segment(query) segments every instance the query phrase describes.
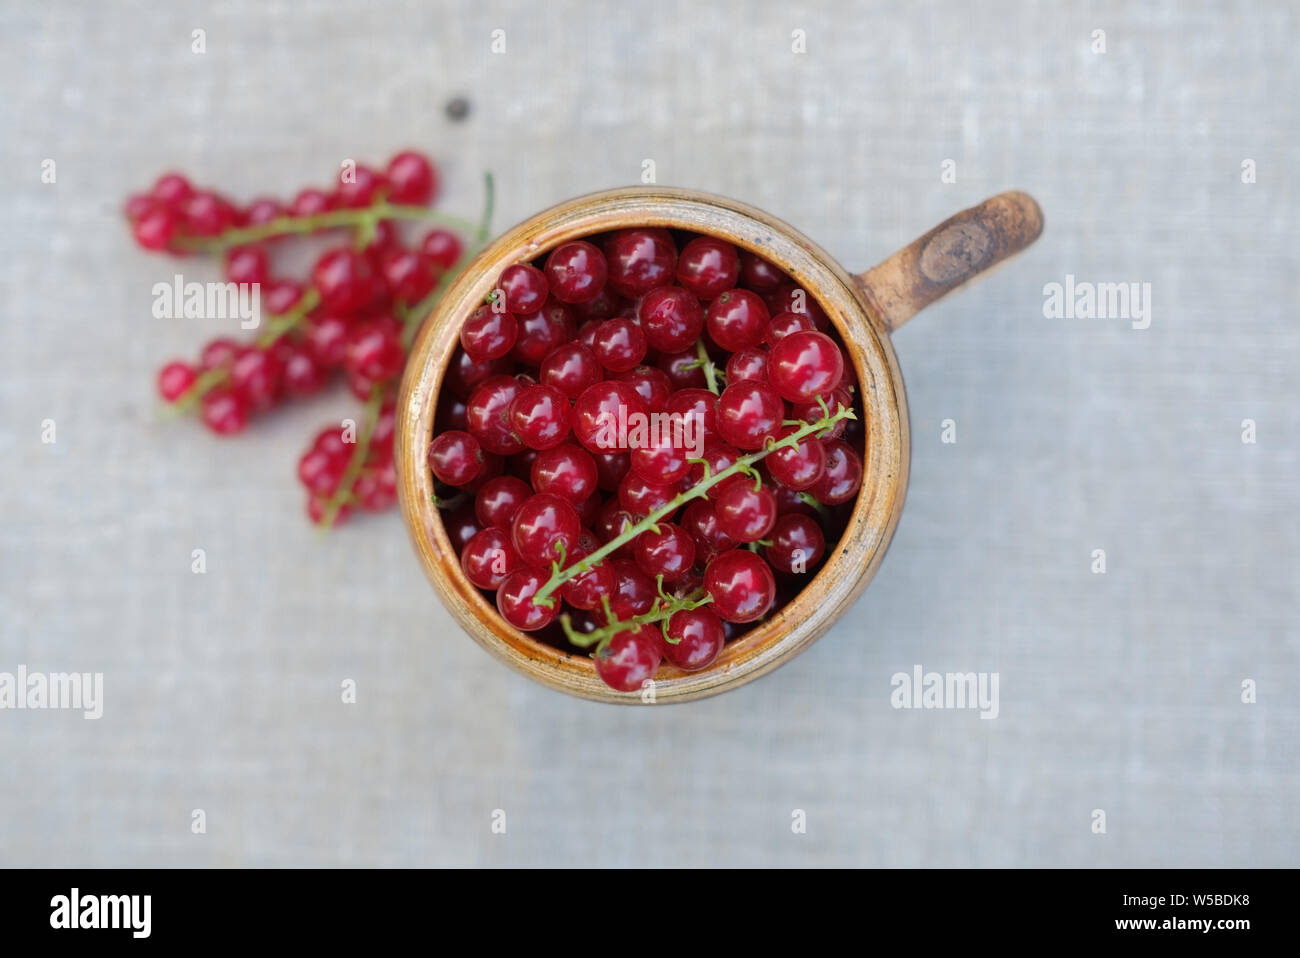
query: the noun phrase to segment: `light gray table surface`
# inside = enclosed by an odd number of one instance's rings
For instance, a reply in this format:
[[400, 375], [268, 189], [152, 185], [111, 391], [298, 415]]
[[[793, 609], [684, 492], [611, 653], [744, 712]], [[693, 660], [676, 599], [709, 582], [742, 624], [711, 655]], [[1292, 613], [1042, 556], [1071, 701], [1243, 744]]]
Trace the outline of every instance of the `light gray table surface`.
[[[0, 865], [419, 865], [434, 864], [1295, 865], [1300, 857], [1300, 573], [1300, 357], [1295, 240], [1300, 208], [1300, 11], [1296, 4], [1122, 3], [457, 3], [8, 3], [0, 4], [0, 316], [0, 668], [104, 673], [104, 717], [94, 722], [68, 711], [0, 711]], [[1032, 191], [1046, 212], [1046, 233], [1027, 254], [907, 324], [895, 337], [912, 404], [913, 460], [907, 508], [888, 556], [864, 598], [808, 653], [754, 685], [685, 707], [620, 709], [571, 700], [508, 671], [461, 634], [427, 586], [396, 512], [320, 537], [305, 522], [293, 463], [315, 428], [356, 408], [343, 391], [287, 409], [230, 443], [158, 416], [152, 377], [167, 357], [192, 354], [222, 323], [153, 319], [151, 285], [177, 271], [212, 280], [211, 263], [169, 261], [135, 250], [119, 217], [122, 199], [171, 166], [242, 198], [329, 181], [344, 157], [375, 163], [407, 144], [433, 151], [445, 172], [445, 208], [475, 216], [483, 169], [497, 174], [499, 230], [558, 200], [636, 181], [651, 158], [659, 181], [736, 196], [793, 223], [851, 268], [864, 269], [956, 210], [1009, 187]], [[924, 669], [999, 673], [1000, 716], [891, 708], [891, 675]], [[1044, 318], [1045, 284], [1075, 280], [1150, 283], [1153, 322]], [[473, 102], [469, 119], [452, 124], [442, 106], [457, 93]], [[195, 548], [206, 550], [207, 574], [190, 572]], [[357, 703], [339, 701], [345, 678], [357, 682]], [[192, 30], [205, 30], [206, 53], [192, 53]]]

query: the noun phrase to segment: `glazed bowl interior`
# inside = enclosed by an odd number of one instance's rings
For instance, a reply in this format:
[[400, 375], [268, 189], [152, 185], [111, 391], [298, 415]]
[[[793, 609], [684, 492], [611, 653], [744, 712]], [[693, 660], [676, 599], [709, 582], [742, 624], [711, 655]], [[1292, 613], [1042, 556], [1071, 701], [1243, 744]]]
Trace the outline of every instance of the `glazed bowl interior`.
[[731, 200], [691, 191], [662, 188], [632, 188], [601, 192], [572, 200], [530, 218], [489, 245], [451, 286], [417, 337], [400, 395], [396, 455], [402, 512], [426, 573], [457, 621], [475, 640], [512, 667], [556, 689], [590, 699], [636, 703], [647, 698], [636, 693], [618, 693], [603, 684], [586, 653], [568, 653], [513, 628], [465, 576], [433, 501], [433, 482], [425, 461], [443, 377], [458, 344], [461, 322], [493, 290], [501, 270], [510, 264], [532, 261], [562, 243], [619, 228], [650, 226], [680, 229], [718, 237], [772, 261], [818, 301], [842, 337], [857, 374], [865, 421], [864, 478], [852, 514], [837, 543], [828, 540], [828, 557], [793, 600], [726, 646], [716, 661], [703, 671], [687, 673], [664, 663], [654, 679], [654, 703], [696, 699], [751, 680], [791, 658], [822, 634], [850, 605], [874, 574], [896, 525], [906, 486], [909, 442], [905, 397], [894, 352], [881, 322], [860, 298], [856, 281], [819, 248], [785, 224], [756, 209]]

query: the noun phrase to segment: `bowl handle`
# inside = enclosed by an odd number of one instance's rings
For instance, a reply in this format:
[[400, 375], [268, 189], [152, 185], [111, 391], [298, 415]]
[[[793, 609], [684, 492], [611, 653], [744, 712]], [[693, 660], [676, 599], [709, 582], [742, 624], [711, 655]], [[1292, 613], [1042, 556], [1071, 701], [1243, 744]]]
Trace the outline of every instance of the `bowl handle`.
[[1009, 191], [992, 197], [976, 206], [958, 213], [874, 267], [856, 277], [863, 295], [877, 311], [891, 332], [929, 304], [1006, 258], [1026, 248], [1040, 235], [1043, 225], [1042, 213], [1036, 201], [1025, 192]]

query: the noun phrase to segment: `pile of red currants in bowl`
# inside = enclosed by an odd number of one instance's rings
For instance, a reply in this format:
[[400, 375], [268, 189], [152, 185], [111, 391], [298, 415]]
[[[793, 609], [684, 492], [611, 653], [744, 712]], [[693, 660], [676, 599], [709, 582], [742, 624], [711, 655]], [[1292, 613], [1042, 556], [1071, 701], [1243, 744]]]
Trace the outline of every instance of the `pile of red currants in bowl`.
[[839, 336], [814, 298], [762, 257], [714, 237], [655, 228], [633, 228], [562, 243], [543, 257], [504, 268], [487, 300], [464, 319], [459, 346], [443, 376], [427, 458], [443, 523], [469, 582], [492, 598], [506, 622], [560, 649], [590, 651], [600, 678], [613, 689], [631, 693], [653, 679], [664, 660], [687, 673], [709, 667], [730, 641], [772, 614], [806, 585], [842, 532], [862, 482], [866, 440], [855, 376]]

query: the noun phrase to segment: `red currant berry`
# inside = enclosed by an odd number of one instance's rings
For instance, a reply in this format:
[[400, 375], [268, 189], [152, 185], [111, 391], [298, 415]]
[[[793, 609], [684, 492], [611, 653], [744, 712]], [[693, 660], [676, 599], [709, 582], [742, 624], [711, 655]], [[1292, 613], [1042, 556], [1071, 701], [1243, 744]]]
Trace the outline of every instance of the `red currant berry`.
[[761, 293], [774, 291], [789, 280], [786, 274], [766, 260], [751, 252], [740, 251], [740, 282], [747, 288]]
[[289, 210], [292, 216], [299, 218], [306, 218], [320, 215], [335, 209], [337, 204], [335, 198], [328, 192], [314, 188], [305, 188], [298, 193], [291, 202]]
[[655, 442], [643, 446], [637, 446], [630, 451], [630, 469], [645, 480], [669, 485], [678, 483], [690, 473], [689, 451], [682, 446], [671, 442]]
[[782, 312], [775, 315], [769, 322], [764, 337], [764, 342], [769, 345], [773, 345], [782, 339], [796, 332], [811, 330], [816, 328], [812, 320], [807, 314], [801, 313]]
[[546, 276], [538, 269], [528, 264], [515, 264], [505, 268], [498, 281], [498, 288], [504, 297], [505, 308], [510, 312], [516, 314], [524, 314], [536, 312], [544, 306], [549, 294], [549, 288]]
[[580, 303], [590, 301], [601, 293], [607, 278], [607, 265], [605, 257], [593, 244], [583, 241], [575, 241], [561, 245], [550, 254], [545, 265], [545, 271], [551, 291], [555, 298], [565, 303]]
[[250, 410], [262, 411], [272, 407], [279, 396], [283, 375], [283, 364], [275, 352], [253, 346], [242, 349], [235, 358], [230, 368], [230, 384], [245, 400]]
[[437, 282], [438, 268], [428, 257], [416, 251], [395, 246], [383, 250], [379, 260], [379, 272], [389, 296], [395, 301], [413, 305], [430, 293]]
[[298, 283], [287, 280], [269, 281], [261, 291], [263, 301], [268, 312], [274, 316], [282, 315], [288, 312], [300, 301], [303, 294], [303, 289]]
[[169, 172], [160, 176], [151, 189], [151, 196], [160, 204], [173, 211], [180, 211], [184, 203], [193, 195], [194, 190], [188, 179], [181, 174], [173, 172]]
[[567, 308], [551, 300], [538, 312], [516, 316], [518, 332], [515, 345], [511, 353], [512, 359], [529, 366], [539, 366], [546, 356], [563, 344], [568, 338], [566, 323]]
[[287, 214], [282, 204], [276, 198], [262, 197], [254, 200], [245, 208], [243, 218], [247, 226], [252, 227], [263, 225]]
[[704, 589], [711, 599], [710, 609], [722, 620], [734, 623], [747, 623], [755, 621], [767, 614], [774, 602], [776, 589], [772, 571], [765, 561], [757, 555], [745, 549], [733, 549], [717, 556], [709, 564], [704, 576]]
[[783, 423], [785, 406], [775, 389], [766, 383], [751, 381], [741, 381], [727, 386], [718, 400], [718, 433], [723, 439], [742, 450], [754, 450], [762, 448], [767, 438], [778, 433]]
[[479, 361], [487, 361], [504, 357], [513, 349], [518, 337], [518, 325], [514, 316], [509, 312], [493, 310], [490, 305], [480, 305], [461, 327], [460, 342], [466, 354]]
[[167, 249], [175, 232], [177, 224], [175, 214], [165, 207], [156, 206], [141, 214], [134, 222], [132, 228], [135, 240], [141, 248], [153, 251], [161, 251]]
[[513, 365], [506, 360], [476, 361], [461, 349], [456, 349], [445, 375], [444, 385], [453, 395], [466, 400], [477, 385], [494, 375], [505, 375], [513, 369]]
[[389, 188], [387, 200], [396, 204], [427, 205], [437, 195], [439, 183], [436, 168], [425, 155], [414, 151], [405, 151], [397, 154], [390, 159], [386, 169], [386, 178]]
[[680, 353], [693, 346], [704, 328], [704, 313], [698, 299], [688, 291], [676, 286], [664, 286], [653, 289], [642, 298], [637, 308], [637, 314], [649, 346], [658, 351], [668, 353]]
[[320, 295], [322, 304], [327, 310], [346, 313], [358, 310], [370, 301], [373, 290], [373, 275], [369, 261], [362, 255], [347, 248], [336, 248], [325, 253], [317, 261], [313, 270], [313, 281]]
[[[611, 497], [601, 508], [600, 513], [594, 528], [595, 533], [602, 543], [608, 543], [621, 535], [638, 522], [640, 517], [629, 512], [620, 506], [616, 497]], [[631, 541], [618, 546], [612, 557], [631, 558], [634, 554]]]
[[350, 324], [347, 319], [336, 314], [326, 313], [308, 318], [304, 338], [305, 345], [313, 360], [324, 369], [335, 369], [342, 365], [345, 358], [347, 338]]
[[218, 338], [207, 343], [200, 353], [199, 367], [202, 372], [222, 368], [228, 368], [233, 364], [234, 360], [243, 348], [240, 344], [229, 338]]
[[307, 450], [298, 460], [297, 473], [300, 483], [312, 494], [327, 497], [333, 495], [340, 483], [348, 462], [347, 457], [339, 458], [320, 448], [314, 447]]
[[736, 248], [727, 242], [709, 236], [701, 236], [692, 240], [684, 247], [678, 260], [676, 274], [678, 283], [695, 296], [707, 300], [713, 300], [727, 290], [734, 288], [740, 275], [740, 261]]
[[264, 248], [254, 245], [232, 247], [226, 254], [224, 266], [227, 279], [231, 282], [239, 284], [265, 284], [269, 282], [269, 258]]
[[863, 463], [858, 454], [842, 440], [825, 440], [826, 454], [826, 467], [823, 476], [809, 491], [820, 502], [827, 505], [836, 505], [847, 502], [857, 494], [863, 478]]
[[706, 608], [677, 611], [669, 619], [667, 627], [668, 641], [664, 643], [664, 657], [672, 664], [686, 671], [697, 671], [711, 665], [717, 658], [725, 643], [725, 630], [718, 616]]
[[671, 236], [666, 229], [621, 229], [609, 236], [604, 245], [608, 263], [608, 276], [610, 284], [621, 295], [634, 299], [658, 287], [672, 284], [676, 255], [676, 248]]
[[594, 352], [598, 360], [603, 367], [615, 373], [628, 371], [638, 365], [646, 355], [647, 343], [643, 332], [637, 324], [627, 319], [618, 318], [605, 321], [596, 329], [594, 337]]
[[592, 497], [597, 490], [598, 474], [596, 463], [588, 451], [570, 442], [540, 452], [531, 465], [530, 477], [533, 488], [538, 492], [552, 493], [567, 499], [576, 506]]
[[124, 206], [124, 213], [127, 219], [132, 223], [148, 212], [162, 205], [158, 199], [148, 194], [134, 194], [129, 196]]
[[647, 613], [654, 607], [658, 599], [657, 587], [654, 581], [644, 573], [634, 561], [622, 558], [609, 560], [615, 576], [615, 587], [610, 599], [610, 609], [616, 619], [624, 620]]
[[506, 621], [521, 631], [535, 631], [549, 624], [555, 617], [560, 603], [557, 596], [551, 599], [551, 607], [534, 603], [533, 598], [549, 577], [549, 573], [535, 568], [525, 567], [515, 571], [505, 578], [496, 594], [497, 608]]
[[598, 488], [607, 492], [616, 492], [623, 477], [628, 472], [630, 465], [628, 452], [614, 450], [606, 451], [588, 449], [597, 466], [598, 480]]
[[225, 199], [209, 191], [195, 191], [184, 200], [180, 207], [182, 219], [186, 233], [198, 236], [215, 236], [233, 225], [235, 218], [234, 208]]
[[462, 486], [476, 478], [482, 470], [484, 461], [483, 452], [477, 440], [465, 431], [450, 431], [437, 436], [430, 444], [427, 455], [428, 464], [435, 477], [440, 481], [453, 486]]
[[658, 531], [651, 529], [638, 536], [635, 543], [635, 561], [642, 571], [652, 578], [662, 575], [664, 582], [669, 583], [679, 580], [689, 572], [695, 561], [696, 550], [693, 537], [680, 526], [669, 523], [658, 523]]
[[[740, 452], [728, 443], [718, 439], [708, 438], [705, 442], [701, 455], [693, 458], [702, 459], [704, 463], [698, 462], [692, 463], [689, 480], [692, 485], [699, 485], [705, 478], [705, 463], [708, 467], [708, 476], [712, 477], [735, 464], [741, 456]], [[721, 491], [721, 484], [714, 484], [706, 493], [709, 500], [715, 500]]]
[[296, 398], [302, 398], [319, 392], [328, 382], [328, 371], [318, 363], [305, 343], [290, 343], [286, 352], [283, 371], [283, 388], [286, 395]]
[[583, 391], [575, 402], [573, 410], [573, 431], [579, 442], [590, 451], [609, 451], [624, 446], [626, 424], [647, 415], [646, 407], [640, 396], [632, 386], [623, 382], [606, 380], [594, 384]]
[[397, 500], [395, 467], [389, 461], [364, 468], [358, 476], [352, 490], [353, 497], [364, 511], [379, 512], [391, 508]]
[[692, 436], [702, 438], [717, 433], [718, 396], [702, 388], [687, 387], [679, 389], [670, 395], [664, 405], [664, 413], [676, 419], [680, 418], [686, 428], [693, 430]]
[[498, 589], [507, 577], [522, 568], [524, 564], [515, 551], [507, 532], [498, 528], [487, 528], [475, 534], [461, 551], [461, 563], [463, 571], [472, 584], [481, 589], [492, 590]]
[[777, 519], [777, 502], [773, 493], [761, 484], [756, 488], [754, 479], [747, 476], [738, 476], [724, 481], [714, 506], [720, 528], [730, 537], [740, 543], [754, 542], [765, 537]]
[[552, 561], [562, 561], [578, 542], [581, 527], [577, 512], [569, 501], [554, 494], [539, 493], [532, 496], [521, 505], [512, 522], [512, 540], [516, 550], [523, 560], [533, 566], [549, 567]]
[[467, 401], [467, 418], [470, 432], [476, 437], [484, 448], [498, 455], [511, 455], [522, 450], [525, 444], [512, 430], [508, 420], [508, 413], [511, 403], [525, 388], [524, 384], [510, 376], [491, 376], [474, 388]]
[[737, 543], [721, 528], [713, 504], [707, 500], [695, 500], [688, 504], [681, 517], [681, 525], [695, 541], [697, 560], [707, 563], [717, 555], [735, 547]]
[[771, 314], [775, 315], [784, 312], [802, 313], [808, 315], [813, 321], [816, 328], [823, 331], [830, 328], [829, 319], [819, 303], [802, 288], [788, 282], [773, 292], [765, 294], [765, 301]]
[[732, 352], [757, 346], [762, 342], [769, 319], [769, 313], [762, 300], [754, 293], [747, 290], [734, 289], [723, 293], [710, 304], [706, 313], [706, 326], [711, 340], [719, 347]]
[[667, 401], [673, 390], [672, 384], [666, 373], [656, 367], [640, 365], [630, 370], [615, 374], [613, 378], [631, 385], [642, 399], [650, 413], [662, 412]]
[[157, 384], [160, 396], [168, 403], [176, 402], [192, 387], [197, 378], [197, 370], [191, 365], [181, 361], [174, 361], [163, 366], [158, 375]]
[[[603, 561], [597, 563], [591, 570], [577, 575], [565, 582], [561, 588], [564, 600], [576, 609], [587, 611], [601, 608], [603, 598], [612, 596], [615, 588], [615, 577], [611, 564]], [[590, 549], [579, 548], [579, 553], [572, 561], [576, 561], [596, 550], [594, 541]], [[584, 532], [583, 539], [587, 538], [592, 534]]]
[[805, 402], [819, 395], [826, 395], [838, 386], [843, 374], [844, 364], [842, 351], [828, 335], [815, 331], [799, 331], [786, 336], [772, 346], [769, 362], [769, 382], [783, 398], [792, 402]]
[[474, 508], [475, 516], [482, 527], [494, 527], [510, 531], [516, 514], [524, 502], [533, 495], [533, 491], [526, 482], [514, 476], [496, 476], [484, 483], [475, 498]]
[[450, 269], [457, 264], [463, 253], [463, 244], [459, 237], [446, 229], [435, 228], [424, 236], [420, 244], [420, 251], [437, 265], [444, 270]]
[[356, 164], [340, 170], [335, 194], [339, 206], [346, 209], [357, 209], [367, 207], [374, 203], [380, 190], [385, 188], [387, 184], [382, 174], [364, 165]]
[[203, 422], [210, 430], [219, 435], [231, 435], [239, 433], [247, 426], [249, 414], [246, 400], [230, 386], [217, 386], [206, 393], [201, 400], [200, 416]]
[[821, 560], [825, 552], [825, 538], [820, 526], [809, 516], [797, 514], [787, 514], [778, 518], [770, 534], [771, 545], [764, 548], [764, 556], [775, 570], [789, 574], [803, 574], [814, 568]]
[[549, 449], [560, 444], [569, 435], [571, 419], [569, 400], [561, 391], [551, 386], [535, 384], [525, 387], [511, 403], [508, 410], [509, 427], [530, 448], [541, 450]]
[[[763, 460], [772, 477], [784, 485], [796, 491], [808, 490], [822, 478], [826, 467], [825, 449], [816, 436], [808, 436], [794, 445], [776, 449]], [[788, 426], [782, 428], [777, 438], [781, 440], [796, 432], [798, 427]]]
[[572, 399], [581, 394], [585, 389], [601, 379], [601, 367], [594, 353], [588, 348], [576, 342], [570, 342], [559, 346], [546, 355], [541, 364], [539, 379], [541, 383], [555, 387]]
[[[808, 423], [814, 423], [826, 416], [815, 396], [811, 401], [792, 403], [791, 418]], [[843, 387], [836, 387], [825, 399], [828, 412], [833, 415], [843, 409], [852, 408], [852, 397]], [[844, 433], [847, 420], [841, 418], [828, 430], [818, 434], [818, 438], [840, 438]]]
[[617, 633], [610, 641], [594, 658], [596, 671], [604, 683], [618, 692], [637, 692], [645, 682], [652, 679], [663, 657], [663, 646], [662, 635], [658, 627], [646, 625]]
[[373, 383], [383, 382], [399, 375], [405, 363], [405, 355], [402, 345], [400, 324], [391, 317], [385, 315], [356, 323], [349, 331], [345, 347], [345, 366], [349, 373], [366, 379]]
[[594, 299], [581, 303], [573, 304], [572, 308], [579, 320], [604, 320], [620, 316], [629, 303], [607, 285]]
[[750, 348], [733, 353], [727, 362], [725, 370], [727, 382], [732, 383], [748, 380], [763, 382], [767, 381], [768, 352], [760, 348]]

